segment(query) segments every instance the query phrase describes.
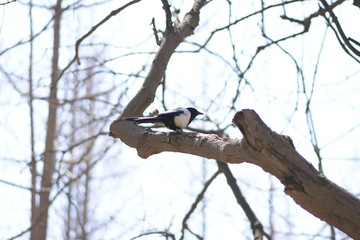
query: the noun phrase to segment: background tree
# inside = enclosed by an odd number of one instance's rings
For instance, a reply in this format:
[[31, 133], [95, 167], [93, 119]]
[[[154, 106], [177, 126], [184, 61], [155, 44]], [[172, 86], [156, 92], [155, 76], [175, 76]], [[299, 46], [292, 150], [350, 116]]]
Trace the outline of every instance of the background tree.
[[[24, 8], [29, 9], [30, 27], [29, 39], [20, 34], [0, 52], [4, 59], [29, 51], [27, 61], [20, 57], [17, 62], [29, 62], [29, 71], [19, 71], [19, 65], [2, 62], [1, 69], [8, 91], [3, 90], [2, 108], [7, 115], [1, 124], [11, 129], [15, 105], [30, 108], [30, 128], [11, 135], [24, 137], [24, 132], [30, 133], [22, 145], [31, 151], [13, 152], [20, 139], [10, 140], [1, 147], [10, 149], [2, 158], [4, 171], [17, 173], [18, 179], [5, 175], [2, 181], [13, 197], [17, 194], [15, 188], [31, 202], [24, 188], [32, 193], [32, 221], [22, 223], [22, 227], [8, 227], [6, 237], [16, 238], [30, 233], [33, 239], [60, 236], [53, 223], [60, 219], [64, 224], [62, 236], [68, 238], [138, 238], [155, 234], [178, 239], [213, 239], [243, 235], [249, 238], [309, 238], [346, 237], [343, 233], [320, 222], [310, 216], [300, 218], [304, 213], [282, 193], [283, 189], [308, 211], [345, 231], [348, 235], [356, 237], [356, 225], [347, 224], [352, 230], [329, 220], [344, 216], [356, 221], [356, 210], [344, 215], [347, 205], [342, 203], [349, 201], [357, 208], [358, 200], [335, 186], [304, 161], [294, 149], [315, 165], [321, 173], [357, 195], [355, 186], [339, 180], [358, 162], [350, 162], [345, 159], [358, 159], [352, 140], [358, 130], [355, 80], [359, 73], [356, 35], [341, 16], [357, 16], [350, 13], [359, 9], [346, 1], [337, 1], [331, 4], [324, 2], [288, 1], [276, 3], [261, 1], [250, 4], [234, 2], [211, 1], [204, 6], [202, 1], [157, 2], [133, 1], [117, 6], [111, 2], [58, 2], [50, 4], [20, 2]], [[121, 156], [113, 147], [119, 147], [107, 135], [108, 127], [121, 110], [123, 115], [141, 115], [152, 104], [149, 109], [165, 109], [182, 105], [194, 105], [207, 113], [205, 121], [194, 123], [195, 130], [215, 135], [153, 133], [122, 121], [114, 121], [110, 132], [120, 138], [127, 144], [138, 149], [138, 155], [145, 157], [166, 150], [191, 153], [227, 162], [250, 162], [256, 164], [277, 177], [279, 181], [250, 166], [229, 166], [211, 161], [193, 161], [192, 157], [175, 154], [160, 154], [157, 162], [130, 161], [135, 157], [128, 147], [123, 148]], [[319, 188], [339, 193], [334, 195], [337, 212], [328, 216], [312, 200]], [[238, 131], [231, 123], [235, 113], [242, 108], [254, 108], [269, 126], [277, 132], [291, 136], [293, 143], [287, 138], [272, 133], [253, 111], [242, 111], [233, 120], [245, 136], [243, 141], [223, 139], [238, 137]], [[55, 30], [58, 23], [67, 28], [58, 28], [58, 36], [53, 35], [54, 45], [47, 47], [50, 25]], [[50, 17], [43, 24], [35, 24], [34, 11]], [[57, 69], [49, 65], [48, 79], [42, 70], [51, 57]], [[231, 191], [224, 190], [225, 183], [219, 172], [223, 172]], [[237, 207], [230, 193], [235, 196], [246, 215]], [[33, 179], [29, 188], [22, 182], [23, 178]], [[46, 134], [38, 129], [47, 121]], [[12, 11], [13, 4], [6, 4], [5, 12]], [[29, 167], [31, 176], [18, 169]], [[48, 54], [48, 49], [53, 49], [55, 54]], [[9, 99], [9, 92], [17, 97]], [[333, 149], [344, 149], [341, 154]], [[242, 153], [235, 147], [241, 145]], [[253, 231], [248, 231], [249, 221]], [[3, 35], [9, 30], [4, 26]], [[356, 183], [356, 175], [350, 179]], [[224, 151], [216, 150], [223, 145]], [[54, 48], [57, 38], [59, 46]], [[155, 11], [141, 11], [150, 8]], [[319, 198], [318, 202], [328, 200]], [[57, 53], [59, 59], [54, 62]]]
[[[63, 82], [59, 79], [61, 71], [61, 55], [67, 47], [61, 40], [63, 33], [70, 29], [60, 27], [67, 21], [62, 18], [70, 9], [74, 10], [82, 8], [81, 2], [71, 3], [57, 1], [53, 7], [30, 1], [29, 3], [22, 3], [29, 9], [30, 29], [30, 35], [27, 40], [20, 41], [14, 45], [3, 50], [2, 54], [19, 51], [27, 52], [29, 46], [29, 65], [27, 87], [22, 80], [22, 74], [16, 74], [9, 68], [2, 68], [3, 75], [7, 77], [8, 83], [22, 96], [28, 98], [30, 126], [30, 161], [20, 161], [13, 157], [8, 158], [9, 162], [27, 163], [31, 174], [31, 183], [28, 187], [8, 181], [2, 181], [9, 185], [24, 189], [31, 190], [31, 223], [20, 231], [6, 233], [6, 237], [17, 238], [29, 234], [29, 239], [47, 239], [49, 228], [52, 232], [58, 225], [49, 226], [49, 212], [54, 203], [58, 201], [58, 206], [53, 209], [61, 209], [67, 199], [68, 203], [68, 215], [58, 214], [59, 218], [66, 217], [62, 234], [69, 239], [79, 238], [88, 240], [91, 235], [90, 223], [91, 213], [89, 200], [92, 171], [99, 161], [105, 159], [112, 144], [109, 140], [105, 131], [109, 123], [106, 119], [108, 114], [113, 114], [111, 109], [115, 109], [118, 102], [109, 100], [109, 93], [118, 89], [114, 84], [107, 84], [103, 87], [94, 87], [100, 80], [95, 76], [100, 73], [97, 67], [102, 64], [98, 60], [105, 48], [100, 45], [94, 58], [91, 53], [85, 59], [85, 66], [81, 68], [73, 68], [70, 74], [63, 74]], [[33, 15], [41, 12], [45, 17], [49, 10], [51, 12], [49, 21], [37, 32], [38, 26], [33, 23], [39, 20]], [[44, 71], [44, 75], [37, 71], [41, 64], [46, 64], [46, 59], [51, 59], [50, 71]], [[50, 36], [51, 29], [53, 42], [48, 47], [44, 44]], [[40, 114], [46, 112], [44, 102], [48, 105], [47, 116]], [[42, 131], [44, 125], [41, 121], [46, 122], [44, 131]], [[27, 154], [24, 148], [20, 153]], [[50, 48], [52, 54], [47, 54]], [[50, 79], [45, 75], [50, 73]], [[13, 151], [8, 156], [15, 155]], [[45, 150], [40, 150], [43, 145]], [[28, 87], [28, 91], [22, 90]]]

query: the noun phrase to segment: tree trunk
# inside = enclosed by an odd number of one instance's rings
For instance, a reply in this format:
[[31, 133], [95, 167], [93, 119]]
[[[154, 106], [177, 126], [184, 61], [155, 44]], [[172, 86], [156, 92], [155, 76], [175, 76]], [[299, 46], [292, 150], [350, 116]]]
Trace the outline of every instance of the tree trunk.
[[[36, 217], [38, 210], [37, 201], [36, 203], [37, 195], [37, 165], [35, 151], [35, 126], [34, 122], [33, 95], [33, 61], [34, 45], [33, 40], [30, 41], [29, 66], [29, 104], [30, 126], [30, 144], [31, 160], [30, 164], [31, 184], [31, 225], [34, 225], [36, 221]], [[29, 3], [29, 19], [30, 39], [33, 39], [33, 15], [32, 11], [33, 9], [32, 0]]]
[[54, 6], [54, 12], [55, 16], [54, 21], [54, 28], [53, 51], [52, 66], [51, 81], [49, 99], [49, 106], [46, 135], [45, 151], [43, 157], [43, 168], [40, 194], [40, 202], [36, 212], [36, 219], [31, 232], [31, 240], [45, 240], [48, 226], [48, 212], [50, 204], [50, 195], [52, 187], [52, 180], [55, 168], [56, 158], [54, 148], [56, 137], [57, 113], [58, 104], [57, 95], [57, 83], [59, 70], [58, 63], [59, 59], [60, 37], [60, 27], [62, 11], [61, 6], [61, 0], [57, 0], [56, 6]]

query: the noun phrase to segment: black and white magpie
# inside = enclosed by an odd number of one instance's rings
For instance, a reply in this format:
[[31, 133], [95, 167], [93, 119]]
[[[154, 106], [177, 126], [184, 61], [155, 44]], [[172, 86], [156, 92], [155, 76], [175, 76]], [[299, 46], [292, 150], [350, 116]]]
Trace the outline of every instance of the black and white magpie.
[[204, 114], [194, 109], [196, 108], [189, 107], [187, 108], [179, 108], [172, 110], [163, 112], [153, 117], [127, 117], [123, 119], [134, 122], [138, 124], [145, 123], [152, 123], [166, 126], [168, 128], [177, 132], [182, 132], [182, 129], [186, 128], [194, 119], [196, 116]]

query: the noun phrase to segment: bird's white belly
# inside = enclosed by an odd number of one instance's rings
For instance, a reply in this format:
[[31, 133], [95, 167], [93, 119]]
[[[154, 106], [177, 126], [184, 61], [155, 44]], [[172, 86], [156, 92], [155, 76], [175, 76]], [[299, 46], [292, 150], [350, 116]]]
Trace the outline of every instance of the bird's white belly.
[[188, 113], [184, 115], [177, 116], [174, 118], [174, 122], [176, 126], [181, 128], [183, 129], [187, 127], [190, 119], [190, 113]]

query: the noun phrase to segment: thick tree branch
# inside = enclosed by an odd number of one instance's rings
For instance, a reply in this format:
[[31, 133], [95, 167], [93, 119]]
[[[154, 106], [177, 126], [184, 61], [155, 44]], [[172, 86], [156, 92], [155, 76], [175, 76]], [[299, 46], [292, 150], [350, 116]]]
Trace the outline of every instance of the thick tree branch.
[[355, 239], [360, 239], [360, 200], [323, 176], [307, 161], [296, 151], [290, 138], [271, 131], [253, 110], [242, 110], [236, 114], [233, 121], [245, 137], [241, 140], [218, 137], [213, 134], [158, 132], [142, 128], [122, 120], [118, 120], [113, 123], [110, 129], [113, 135], [118, 137], [126, 144], [137, 149], [139, 156], [145, 158], [164, 151], [181, 152], [229, 163], [239, 163], [246, 162], [256, 164], [279, 179], [285, 188], [285, 193], [292, 197], [296, 203], [317, 217], [336, 227]]
[[201, 0], [195, 0], [192, 10], [185, 16], [183, 20], [172, 32], [168, 32], [162, 40], [160, 47], [142, 87], [125, 108], [119, 118], [110, 125], [110, 135], [120, 139], [130, 147], [136, 148], [140, 157], [147, 158], [152, 155], [166, 151], [178, 152], [191, 154], [228, 163], [239, 163], [246, 162], [255, 164], [278, 178], [285, 187], [285, 193], [292, 197], [296, 203], [317, 217], [336, 227], [356, 239], [360, 239], [360, 201], [354, 196], [336, 185], [322, 175], [296, 151], [290, 138], [271, 131], [253, 110], [244, 110], [236, 114], [233, 120], [244, 136], [243, 140], [222, 138], [214, 134], [188, 133], [159, 132], [139, 127], [121, 119], [125, 116], [139, 116], [153, 102], [157, 88], [161, 83], [168, 63], [177, 46], [188, 36], [192, 34], [199, 21], [199, 11], [206, 2]]
[[248, 156], [245, 146], [244, 148], [242, 142], [236, 139], [221, 138], [214, 134], [187, 133], [183, 134], [172, 132], [166, 132], [154, 131], [150, 129], [145, 129], [137, 126], [127, 121], [121, 120], [115, 120], [110, 127], [110, 131], [112, 136], [120, 138], [124, 143], [131, 147], [136, 148], [140, 157], [147, 158], [152, 155], [166, 151], [187, 153], [192, 154], [206, 158], [215, 159], [223, 162], [234, 163], [246, 162]]
[[252, 148], [251, 154], [253, 157], [249, 162], [253, 163], [261, 167], [266, 171], [277, 177], [285, 187], [285, 193], [292, 197], [296, 203], [317, 217], [336, 227], [355, 239], [360, 239], [360, 200], [350, 193], [335, 184], [321, 174], [296, 151], [289, 137], [277, 134], [267, 127], [256, 113], [251, 110], [244, 110], [236, 114], [233, 121], [243, 134], [246, 141]]
[[145, 79], [142, 87], [139, 91], [134, 97], [128, 104], [123, 111], [120, 117], [129, 116], [137, 116], [141, 115], [144, 111], [153, 101], [155, 97], [155, 93], [158, 86], [160, 85], [169, 61], [171, 57], [175, 50], [184, 39], [186, 37], [191, 35], [197, 26], [199, 22], [199, 14], [200, 9], [204, 6], [205, 2], [204, 0], [195, 0], [192, 8], [185, 16], [181, 23], [175, 28], [171, 31], [166, 32], [165, 37], [161, 40], [161, 44], [159, 49], [154, 59], [153, 63], [147, 76]]

